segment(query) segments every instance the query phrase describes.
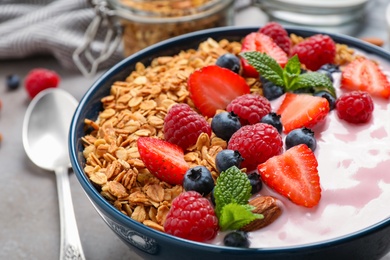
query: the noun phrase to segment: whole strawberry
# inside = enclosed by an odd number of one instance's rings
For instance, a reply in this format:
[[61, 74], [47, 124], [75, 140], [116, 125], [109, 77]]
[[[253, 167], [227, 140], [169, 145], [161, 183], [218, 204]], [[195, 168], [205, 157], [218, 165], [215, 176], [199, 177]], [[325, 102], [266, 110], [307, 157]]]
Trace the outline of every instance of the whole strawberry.
[[336, 55], [336, 45], [332, 39], [328, 35], [318, 34], [310, 37], [299, 43], [293, 47], [291, 52], [291, 56], [298, 55], [300, 62], [304, 64], [307, 69], [314, 71], [318, 70], [322, 65], [329, 63], [333, 63]]
[[227, 107], [227, 112], [234, 112], [240, 119], [241, 124], [243, 125], [259, 123], [261, 118], [266, 115], [271, 111], [271, 106], [269, 100], [263, 96], [255, 94], [245, 94], [247, 95], [242, 95], [234, 99]]
[[189, 168], [188, 164], [184, 159], [184, 154], [181, 148], [178, 146], [163, 140], [157, 138], [149, 137], [140, 137], [137, 141], [137, 145], [141, 160], [142, 160], [146, 168], [154, 175], [162, 181], [166, 182], [173, 185], [181, 185], [183, 181], [185, 173]]
[[287, 32], [282, 26], [282, 25], [276, 22], [268, 22], [268, 23], [263, 26], [263, 27], [259, 29], [259, 32], [264, 34], [272, 38], [277, 45], [288, 55], [290, 54], [291, 42], [291, 40]]
[[58, 85], [60, 81], [60, 76], [54, 71], [42, 68], [38, 68], [30, 71], [27, 75], [25, 79], [25, 88], [28, 94], [31, 99], [35, 97], [37, 94], [45, 89], [50, 88], [56, 88]]
[[241, 168], [246, 168], [250, 171], [256, 169], [257, 165], [264, 162], [275, 155], [279, 155], [283, 150], [283, 144], [281, 136], [275, 127], [271, 125], [263, 123], [259, 123], [252, 125], [248, 125], [241, 127], [238, 131], [234, 133], [229, 141], [228, 145], [228, 149], [233, 150], [237, 150], [245, 160], [241, 164]]
[[356, 124], [368, 122], [371, 117], [374, 107], [373, 101], [371, 97], [367, 92], [359, 91], [354, 91], [343, 94], [339, 97], [336, 102], [336, 109], [338, 117], [348, 122]]
[[164, 138], [169, 142], [175, 144], [179, 146], [184, 150], [191, 146], [195, 145], [200, 134], [205, 133], [211, 137], [211, 127], [204, 117], [195, 112], [188, 104], [183, 103], [174, 105], [170, 108], [164, 120]]
[[178, 237], [195, 241], [202, 242], [213, 239], [216, 236], [219, 229], [218, 220], [215, 214], [214, 209], [210, 201], [197, 192], [193, 191], [188, 191], [181, 194], [172, 201], [171, 207], [167, 215], [164, 227], [165, 232]]

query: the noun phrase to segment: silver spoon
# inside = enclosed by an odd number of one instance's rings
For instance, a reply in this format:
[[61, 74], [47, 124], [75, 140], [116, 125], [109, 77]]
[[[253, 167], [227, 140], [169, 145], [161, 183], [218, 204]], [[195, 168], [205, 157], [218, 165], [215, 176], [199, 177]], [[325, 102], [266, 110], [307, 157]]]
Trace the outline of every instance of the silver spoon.
[[60, 260], [67, 259], [85, 259], [80, 240], [75, 217], [74, 212], [69, 182], [68, 169], [70, 165], [68, 150], [68, 132], [73, 114], [77, 105], [77, 101], [70, 94], [63, 90], [51, 88], [41, 92], [30, 102], [25, 115], [23, 125], [23, 143], [26, 153], [33, 163], [46, 170], [54, 171], [56, 175], [58, 194], [61, 231]]

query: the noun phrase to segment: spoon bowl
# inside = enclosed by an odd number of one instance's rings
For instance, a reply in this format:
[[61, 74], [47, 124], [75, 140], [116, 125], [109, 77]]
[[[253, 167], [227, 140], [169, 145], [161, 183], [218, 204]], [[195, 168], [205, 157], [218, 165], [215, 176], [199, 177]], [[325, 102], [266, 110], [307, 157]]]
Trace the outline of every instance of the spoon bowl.
[[39, 167], [49, 171], [54, 171], [56, 175], [59, 203], [61, 231], [60, 259], [84, 259], [84, 255], [82, 249], [74, 213], [69, 182], [68, 170], [70, 166], [70, 161], [68, 151], [68, 136], [70, 124], [75, 110], [78, 103], [70, 94], [63, 90], [51, 88], [41, 92], [32, 100], [27, 109], [23, 124], [23, 144], [26, 152], [31, 161]]
[[23, 128], [23, 143], [28, 156], [34, 164], [46, 170], [53, 171], [60, 167], [70, 167], [70, 162], [68, 154], [68, 147], [67, 140], [69, 127], [77, 102], [71, 95], [64, 91], [57, 89], [49, 89], [51, 90], [41, 92], [41, 94], [32, 100], [26, 112]]

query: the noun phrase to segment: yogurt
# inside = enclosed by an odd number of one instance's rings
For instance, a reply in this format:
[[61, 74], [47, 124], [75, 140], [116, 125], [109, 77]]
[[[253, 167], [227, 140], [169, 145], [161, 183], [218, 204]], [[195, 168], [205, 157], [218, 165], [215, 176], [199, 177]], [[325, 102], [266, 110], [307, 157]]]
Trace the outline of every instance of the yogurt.
[[[282, 215], [274, 222], [265, 228], [249, 233], [252, 248], [265, 248], [292, 246], [314, 243], [340, 237], [361, 230], [390, 217], [390, 208], [387, 204], [390, 200], [390, 101], [373, 97], [374, 103], [374, 109], [372, 117], [368, 123], [357, 125], [351, 124], [339, 119], [335, 110], [331, 111], [324, 122], [313, 128], [317, 142], [315, 153], [319, 165], [318, 167], [322, 196], [318, 205], [312, 209], [296, 205], [284, 197], [274, 192], [264, 185], [260, 194], [274, 196], [282, 202]], [[211, 243], [223, 245], [223, 238], [225, 234], [221, 233]], [[339, 96], [342, 92], [339, 88], [340, 75], [335, 75], [335, 86]], [[272, 103], [273, 108], [275, 112], [282, 98]]]

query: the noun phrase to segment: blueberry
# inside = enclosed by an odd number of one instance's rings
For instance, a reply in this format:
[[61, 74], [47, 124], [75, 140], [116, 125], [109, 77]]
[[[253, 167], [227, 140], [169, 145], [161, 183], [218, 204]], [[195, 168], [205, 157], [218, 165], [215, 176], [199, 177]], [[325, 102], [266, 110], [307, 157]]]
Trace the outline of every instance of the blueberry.
[[208, 195], [213, 189], [214, 187], [214, 181], [212, 177], [211, 172], [204, 166], [196, 166], [192, 168], [191, 168], [185, 173], [183, 181], [183, 186], [186, 191], [196, 191], [204, 196]]
[[319, 92], [312, 94], [315, 96], [319, 96], [325, 98], [326, 98], [329, 104], [330, 110], [333, 110], [335, 108], [336, 98], [331, 94], [327, 91], [317, 91]]
[[285, 93], [284, 88], [281, 86], [275, 85], [273, 82], [267, 81], [262, 84], [263, 94], [269, 101], [276, 99], [281, 96]]
[[311, 129], [304, 127], [302, 128], [295, 129], [288, 133], [286, 137], [285, 142], [286, 149], [288, 149], [299, 144], [306, 144], [313, 152], [316, 148], [316, 140], [314, 136], [314, 132]]
[[274, 112], [270, 112], [270, 113], [261, 118], [260, 121], [261, 123], [265, 123], [271, 125], [275, 127], [279, 133], [282, 133], [283, 127], [283, 126], [280, 119], [282, 117]]
[[19, 88], [20, 84], [20, 78], [19, 76], [15, 74], [10, 74], [12, 75], [8, 75], [6, 79], [7, 87], [10, 90], [17, 90], [15, 89]]
[[339, 66], [334, 64], [328, 63], [329, 64], [325, 64], [316, 71], [324, 74], [333, 82], [334, 80], [332, 74], [336, 72], [341, 72]]
[[321, 66], [319, 70], [322, 70], [330, 72], [330, 73], [341, 72], [340, 67], [339, 69], [339, 65], [328, 63], [329, 64], [325, 64]]
[[226, 170], [233, 166], [235, 166], [240, 169], [242, 161], [244, 160], [239, 151], [227, 149], [224, 150], [220, 151], [216, 156], [215, 161], [216, 167], [219, 172], [225, 171]]
[[241, 66], [241, 62], [239, 58], [233, 54], [229, 53], [227, 53], [222, 55], [217, 59], [216, 64], [216, 65], [221, 67], [226, 68], [238, 74], [239, 74]]
[[249, 248], [250, 243], [248, 237], [247, 233], [243, 231], [235, 231], [228, 233], [224, 238], [224, 244], [225, 246], [236, 247]]
[[248, 178], [252, 187], [251, 193], [254, 194], [258, 193], [262, 188], [262, 182], [258, 173], [256, 172], [252, 172], [247, 175]]
[[228, 141], [233, 134], [239, 129], [241, 128], [241, 124], [238, 116], [233, 112], [221, 112], [214, 116], [211, 123], [211, 127], [216, 136], [226, 141]]

